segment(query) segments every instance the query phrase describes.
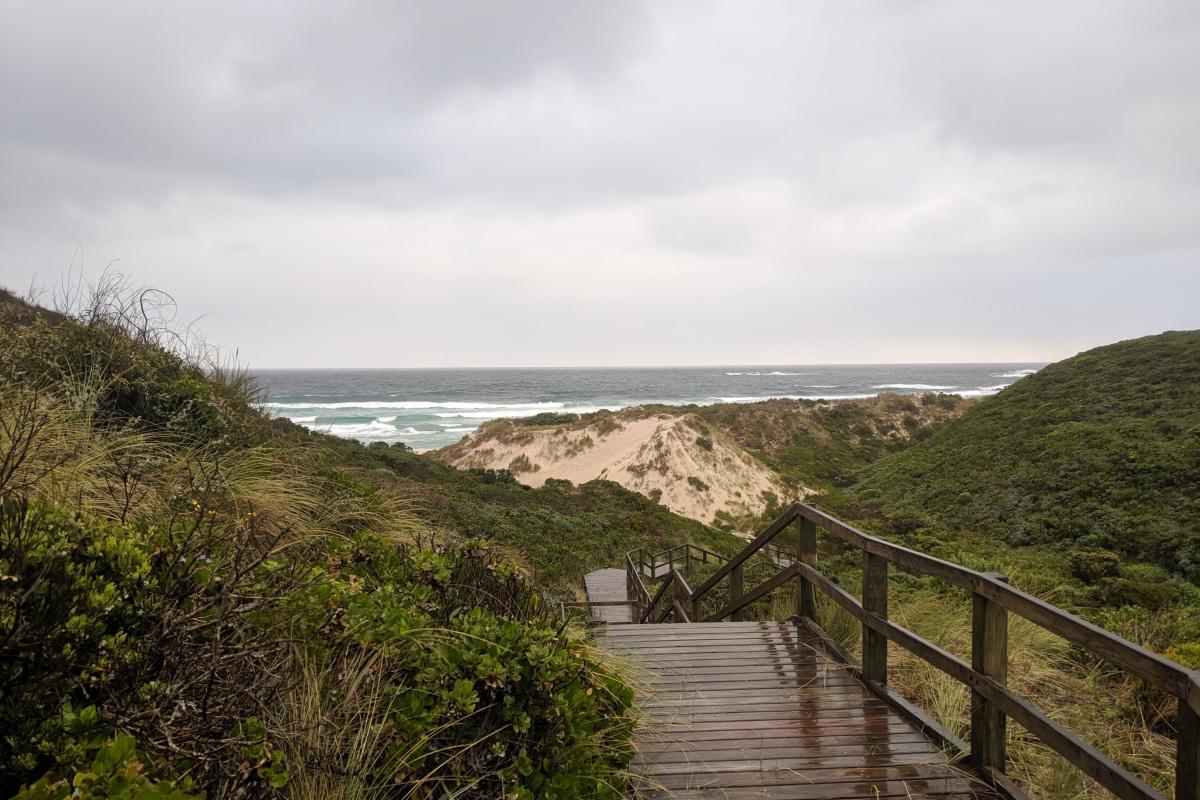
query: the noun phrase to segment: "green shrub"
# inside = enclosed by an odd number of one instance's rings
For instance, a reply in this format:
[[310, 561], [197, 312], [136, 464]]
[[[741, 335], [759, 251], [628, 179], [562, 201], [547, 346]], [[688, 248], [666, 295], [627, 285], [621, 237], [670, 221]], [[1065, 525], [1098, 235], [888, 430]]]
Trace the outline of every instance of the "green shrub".
[[135, 740], [130, 736], [120, 735], [106, 742], [98, 748], [90, 764], [77, 770], [67, 778], [44, 777], [17, 792], [16, 800], [138, 800], [202, 800], [203, 794], [193, 794], [185, 781], [182, 787], [173, 781], [155, 781], [144, 772], [146, 766], [138, 756]]
[[[1015, 545], [1048, 545], [1062, 550], [1113, 551], [1126, 559], [1153, 562], [1196, 583], [1200, 578], [1200, 438], [1188, 431], [1200, 430], [1200, 331], [1172, 331], [1097, 348], [1049, 366], [972, 406], [961, 418], [938, 427], [928, 439], [866, 467], [856, 488], [849, 494], [851, 503], [869, 490], [880, 493], [886, 507], [917, 506], [943, 526], [956, 531], [977, 531]], [[971, 493], [971, 503], [957, 502], [964, 492]]]
[[508, 467], [508, 471], [514, 475], [525, 473], [532, 473], [540, 470], [540, 465], [533, 464], [526, 454], [523, 453], [513, 458]]
[[707, 451], [712, 451], [714, 446], [712, 439], [704, 436], [698, 436], [695, 440], [696, 445]]
[[1071, 556], [1070, 565], [1072, 573], [1079, 579], [1092, 584], [1102, 578], [1117, 576], [1120, 565], [1120, 557], [1114, 552], [1103, 550], [1090, 550], [1077, 552]]
[[565, 425], [577, 422], [580, 418], [578, 414], [570, 413], [548, 412], [542, 412], [530, 417], [520, 418], [514, 420], [515, 424], [526, 426], [540, 427]]
[[698, 491], [705, 492], [711, 488], [706, 482], [695, 476], [688, 476], [687, 481], [690, 485]]
[[1132, 605], [1155, 611], [1165, 609], [1180, 598], [1179, 588], [1170, 583], [1146, 583], [1118, 577], [1100, 578], [1095, 587], [1095, 595], [1101, 604], [1113, 606], [1127, 606]]
[[131, 683], [145, 655], [144, 637], [151, 625], [145, 606], [145, 595], [154, 587], [147, 533], [99, 520], [28, 508], [26, 503], [9, 498], [0, 507], [0, 628], [6, 635], [0, 638], [0, 731], [0, 793], [8, 797], [27, 775], [39, 775], [59, 763], [72, 763], [81, 757], [71, 732], [63, 728], [62, 707], [73, 702], [86, 704], [87, 698], [107, 695], [113, 686]]
[[339, 546], [337, 560], [353, 565], [299, 597], [305, 620], [328, 641], [328, 656], [321, 673], [334, 674], [364, 648], [388, 654], [378, 669], [392, 701], [380, 705], [378, 723], [387, 725], [399, 746], [381, 746], [371, 783], [440, 786], [440, 791], [481, 798], [500, 796], [502, 790], [530, 798], [578, 796], [620, 798], [618, 773], [630, 758], [632, 690], [610, 670], [580, 634], [557, 623], [552, 610], [510, 564], [492, 559], [477, 545], [432, 549], [398, 549], [361, 536], [352, 546]]

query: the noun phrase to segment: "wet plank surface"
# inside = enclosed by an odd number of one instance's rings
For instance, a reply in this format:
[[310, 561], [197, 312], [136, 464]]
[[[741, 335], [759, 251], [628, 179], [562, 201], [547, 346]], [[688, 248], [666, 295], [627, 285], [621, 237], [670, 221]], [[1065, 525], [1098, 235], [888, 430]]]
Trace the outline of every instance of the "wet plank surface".
[[[624, 569], [608, 568], [594, 571], [585, 575], [585, 584], [588, 600], [594, 602], [626, 601], [626, 574]], [[627, 623], [632, 622], [630, 606], [596, 606], [591, 609], [593, 619], [610, 623]]]
[[962, 771], [949, 765], [945, 756], [915, 726], [870, 692], [837, 662], [828, 657], [817, 636], [791, 622], [722, 622], [667, 625], [615, 625], [596, 632], [598, 644], [633, 661], [642, 671], [643, 689], [638, 702], [646, 721], [637, 735], [634, 768], [645, 780], [638, 797], [689, 800], [815, 800], [823, 798], [994, 798]]

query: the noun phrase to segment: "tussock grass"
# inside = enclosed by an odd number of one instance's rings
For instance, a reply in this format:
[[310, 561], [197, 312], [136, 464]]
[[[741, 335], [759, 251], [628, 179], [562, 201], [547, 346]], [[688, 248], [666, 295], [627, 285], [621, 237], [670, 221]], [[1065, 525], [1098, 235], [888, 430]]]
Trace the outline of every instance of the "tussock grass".
[[0, 484], [2, 493], [19, 493], [30, 498], [126, 522], [184, 520], [198, 512], [236, 528], [288, 533], [284, 540], [288, 544], [349, 531], [375, 531], [399, 543], [413, 541], [422, 528], [402, 498], [382, 491], [364, 495], [338, 482], [321, 447], [309, 444], [269, 444], [231, 450], [203, 444], [181, 443], [178, 438], [132, 428], [111, 428], [96, 424], [94, 399], [82, 384], [66, 397], [12, 386], [0, 388]]
[[[1009, 686], [1054, 719], [1169, 796], [1173, 787], [1174, 741], [1147, 718], [1137, 697], [1138, 684], [1119, 672], [1105, 667], [1061, 638], [1020, 617], [1009, 614]], [[969, 734], [970, 696], [967, 688], [896, 645], [889, 647], [889, 683], [893, 690], [917, 703], [953, 733], [966, 740]], [[971, 639], [971, 605], [968, 598], [934, 590], [922, 589], [897, 593], [890, 604], [890, 619], [951, 652], [969, 660]], [[1009, 774], [1037, 795], [1081, 800], [1111, 796], [1010, 719], [1008, 727]]]

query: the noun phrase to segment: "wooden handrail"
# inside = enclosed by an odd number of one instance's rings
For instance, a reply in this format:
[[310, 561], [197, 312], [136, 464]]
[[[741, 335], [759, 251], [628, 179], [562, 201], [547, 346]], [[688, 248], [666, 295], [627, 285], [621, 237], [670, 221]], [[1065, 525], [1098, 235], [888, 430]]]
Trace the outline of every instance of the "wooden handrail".
[[694, 599], [698, 600], [719, 583], [735, 568], [743, 564], [795, 520], [799, 512], [800, 504], [794, 504], [789, 508], [740, 552], [731, 558], [696, 590]]
[[[749, 605], [792, 580], [799, 580], [798, 615], [811, 621], [815, 613], [813, 589], [819, 590], [861, 622], [863, 638], [862, 676], [867, 686], [887, 697], [887, 644], [892, 641], [969, 688], [972, 695], [970, 760], [983, 776], [992, 776], [995, 784], [1005, 784], [1005, 721], [1009, 717], [1122, 800], [1165, 800], [1160, 794], [1007, 687], [1007, 613], [1014, 613], [1178, 698], [1176, 800], [1200, 800], [1200, 674], [1010, 585], [1002, 575], [979, 572], [869, 535], [809, 505], [795, 503], [693, 591], [673, 564], [679, 548], [665, 549], [669, 565], [665, 579], [641, 617], [644, 623], [671, 586], [677, 587], [661, 617], [684, 621], [699, 619], [700, 601], [727, 577], [730, 581], [730, 601], [704, 621], [719, 621], [736, 615]], [[972, 595], [972, 655], [969, 663], [887, 619], [887, 566], [937, 578], [967, 590]], [[861, 601], [816, 569], [816, 531], [822, 531], [863, 552], [863, 597]], [[753, 590], [742, 593], [743, 565], [795, 522], [799, 525], [798, 546], [770, 547], [775, 554], [784, 553], [793, 561]], [[651, 577], [658, 579], [657, 555], [651, 559]], [[690, 601], [691, 614], [684, 607], [681, 597]]]
[[[642, 623], [649, 619], [654, 619], [653, 613], [663, 598], [670, 596], [670, 603], [655, 622], [661, 622], [673, 614], [677, 621], [690, 622], [692, 617], [687, 613], [681, 613], [682, 606], [679, 601], [680, 597], [686, 598], [691, 605], [693, 593], [685, 578], [676, 567], [671, 567], [668, 575], [668, 579], [662, 582], [641, 618]], [[668, 592], [668, 587], [674, 587], [674, 591]], [[692, 605], [693, 611], [696, 606]]]
[[866, 534], [808, 505], [798, 505], [799, 516], [814, 522], [818, 527], [851, 545], [912, 571], [938, 578], [980, 595], [1149, 682], [1187, 703], [1195, 711], [1200, 713], [1200, 682], [1195, 672], [1016, 588], [992, 575], [975, 571]]
[[672, 582], [667, 580], [662, 582], [645, 609], [643, 610], [640, 621], [643, 623], [651, 617], [652, 612], [657, 605], [659, 601], [665, 594]]

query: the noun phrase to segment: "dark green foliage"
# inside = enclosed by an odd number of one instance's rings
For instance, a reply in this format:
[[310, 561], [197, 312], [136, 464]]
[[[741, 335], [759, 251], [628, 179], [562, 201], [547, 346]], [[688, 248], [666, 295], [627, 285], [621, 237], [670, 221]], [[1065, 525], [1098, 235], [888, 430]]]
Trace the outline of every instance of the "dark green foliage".
[[709, 485], [699, 478], [695, 476], [688, 476], [687, 481], [690, 485], [698, 491], [704, 492], [710, 489]]
[[1180, 600], [1180, 592], [1178, 587], [1171, 583], [1152, 583], [1117, 577], [1102, 577], [1095, 584], [1095, 598], [1099, 605], [1119, 607], [1124, 606], [1136, 606], [1154, 611], [1162, 610]]
[[512, 421], [514, 424], [524, 426], [556, 426], [570, 424], [576, 422], [580, 419], [579, 415], [572, 413], [544, 412], [525, 418], [518, 418]]
[[597, 665], [582, 641], [554, 620], [552, 607], [542, 601], [511, 564], [494, 561], [475, 542], [452, 548], [399, 549], [365, 538], [336, 550], [343, 569], [315, 585], [299, 598], [313, 638], [327, 642], [324, 671], [334, 673], [362, 648], [387, 652], [382, 677], [395, 694], [384, 719], [400, 745], [381, 753], [371, 781], [387, 785], [401, 775], [409, 786], [437, 780], [469, 797], [488, 798], [514, 791], [518, 797], [620, 797], [619, 788], [605, 785], [630, 756], [627, 740], [633, 722], [627, 713], [633, 700], [632, 689]]
[[8, 798], [16, 789], [22, 776], [40, 774], [63, 758], [68, 764], [86, 754], [75, 750], [59, 712], [65, 701], [86, 702], [86, 697], [104, 694], [113, 683], [128, 682], [145, 653], [141, 641], [150, 626], [141, 600], [151, 571], [149, 555], [133, 533], [110, 523], [39, 511], [31, 515], [23, 501], [7, 500], [0, 510], [0, 671], [0, 794]]
[[[508, 471], [455, 471], [401, 446], [365, 447], [264, 418], [248, 405], [254, 388], [235, 379], [213, 380], [179, 357], [102, 321], [85, 324], [0, 300], [0, 399], [29, 387], [35, 402], [70, 410], [63, 398], [92, 398], [97, 411], [72, 422], [99, 435], [138, 431], [151, 463], [114, 463], [115, 480], [188, 464], [135, 523], [33, 501], [37, 480], [0, 487], [0, 797], [58, 798], [67, 796], [183, 800], [202, 790], [211, 797], [277, 797], [298, 775], [394, 788], [388, 796], [563, 798], [620, 796], [628, 751], [630, 687], [606, 669], [574, 629], [566, 629], [521, 572], [476, 541], [431, 536], [406, 515], [380, 513], [389, 500], [414, 503], [431, 527], [502, 543], [564, 586], [650, 537], [711, 533], [614, 484], [552, 481], [538, 491], [519, 485]], [[258, 477], [254, 497], [275, 512], [226, 507], [214, 464], [261, 463], [269, 451], [288, 475]], [[298, 483], [317, 506], [301, 536], [280, 513]], [[363, 707], [351, 707], [343, 679], [358, 669], [374, 692]], [[377, 750], [354, 750], [350, 741], [367, 712], [379, 733]], [[319, 719], [295, 701], [295, 691], [322, 679], [315, 696], [328, 705]], [[23, 442], [8, 429], [0, 432], [0, 461]], [[63, 493], [74, 508], [93, 495], [73, 486]], [[420, 529], [426, 546], [397, 544]], [[383, 519], [403, 525], [398, 532], [379, 527]], [[346, 729], [325, 724], [346, 713]]]
[[1089, 583], [1095, 582], [1102, 578], [1112, 577], [1118, 574], [1120, 563], [1120, 557], [1114, 552], [1102, 550], [1093, 550], [1091, 551], [1082, 551], [1072, 554], [1070, 561], [1072, 574], [1079, 579]]
[[610, 481], [596, 480], [576, 486], [564, 481], [548, 481], [538, 490], [516, 483], [506, 471], [459, 470], [402, 448], [366, 449], [354, 443], [329, 437], [328, 445], [336, 450], [342, 463], [375, 469], [381, 466], [395, 476], [401, 491], [414, 497], [422, 517], [438, 528], [490, 541], [520, 553], [542, 586], [572, 593], [586, 572], [622, 562], [625, 552], [641, 546], [659, 549], [690, 541], [717, 552], [736, 552], [740, 542], [697, 521], [680, 517], [652, 500]]
[[[554, 621], [551, 609], [510, 564], [495, 560], [482, 547], [398, 548], [369, 536], [327, 542], [327, 554], [297, 580], [286, 565], [255, 560], [241, 582], [213, 539], [200, 537], [212, 558], [176, 548], [166, 532], [41, 511], [30, 513], [18, 502], [8, 502], [0, 519], [0, 568], [7, 586], [0, 615], [3, 702], [0, 706], [0, 793], [7, 796], [50, 770], [50, 778], [29, 790], [28, 797], [59, 797], [60, 776], [71, 776], [123, 798], [127, 785], [132, 797], [178, 797], [171, 783], [156, 784], [181, 769], [177, 750], [211, 753], [218, 775], [192, 770], [203, 782], [266, 797], [289, 779], [289, 766], [251, 710], [278, 707], [284, 687], [278, 679], [289, 639], [305, 642], [310, 656], [333, 670], [353, 653], [373, 652], [383, 679], [396, 753], [378, 753], [373, 781], [410, 786], [436, 774], [474, 789], [470, 797], [492, 797], [497, 786], [524, 787], [521, 796], [606, 796], [602, 783], [627, 760], [629, 688], [597, 666], [581, 643]], [[186, 624], [221, 614], [230, 632], [195, 649]], [[133, 739], [123, 735], [96, 755], [95, 748], [114, 724], [158, 751], [153, 760], [132, 755]], [[197, 676], [224, 687], [212, 702], [191, 693]], [[125, 762], [140, 764], [153, 780], [125, 784]], [[256, 609], [242, 614], [222, 592], [252, 596]], [[72, 715], [70, 706], [95, 701], [104, 715]], [[108, 768], [96, 766], [115, 746], [124, 754]], [[143, 723], [172, 715], [170, 723]]]
[[954, 396], [926, 394], [916, 398], [893, 394], [884, 394], [872, 399], [823, 403], [814, 401], [777, 399], [757, 403], [717, 405], [694, 409], [695, 414], [722, 429], [786, 479], [811, 487], [830, 489], [854, 484], [859, 469], [886, 455], [896, 452], [926, 437], [936, 425], [961, 413], [970, 402]]
[[714, 446], [712, 439], [704, 436], [698, 436], [695, 441], [696, 445], [707, 451], [712, 451]]
[[189, 442], [248, 444], [266, 430], [265, 421], [247, 405], [257, 398], [257, 390], [242, 380], [212, 381], [199, 369], [166, 350], [134, 342], [125, 333], [105, 324], [51, 323], [40, 317], [24, 324], [14, 324], [13, 312], [0, 306], [0, 381], [33, 387], [79, 391], [85, 387], [95, 391], [97, 424], [113, 426], [135, 426], [174, 436]]
[[[145, 773], [146, 765], [137, 754], [135, 739], [130, 736], [120, 735], [97, 745], [90, 762], [73, 771], [68, 778], [44, 777], [16, 794], [16, 800], [144, 800], [200, 800], [201, 796], [186, 790], [191, 788], [186, 781], [178, 782], [152, 779]], [[89, 756], [94, 748], [88, 748]]]
[[[96, 734], [70, 713], [70, 707], [97, 707], [105, 724], [137, 737], [152, 758], [142, 758], [153, 775], [165, 770], [184, 752], [192, 758], [191, 773], [206, 784], [245, 791], [264, 788], [258, 774], [229, 769], [252, 743], [238, 729], [278, 689], [278, 680], [270, 680], [288, 648], [270, 611], [300, 583], [296, 567], [264, 557], [277, 540], [241, 541], [204, 524], [202, 512], [191, 524], [133, 525], [37, 507], [9, 498], [0, 513], [0, 571], [6, 587], [0, 602], [0, 715], [0, 795], [9, 796], [19, 785], [52, 770], [58, 775], [86, 769]], [[211, 622], [219, 616], [223, 623], [214, 631]]]
[[868, 467], [851, 497], [869, 502], [868, 491], [888, 508], [917, 507], [944, 524], [1001, 536], [1014, 545], [1041, 544], [1111, 550], [1138, 559], [1158, 563], [1200, 581], [1200, 332], [1171, 332], [1095, 349], [1050, 366], [976, 405], [955, 423], [939, 427], [927, 441]]

